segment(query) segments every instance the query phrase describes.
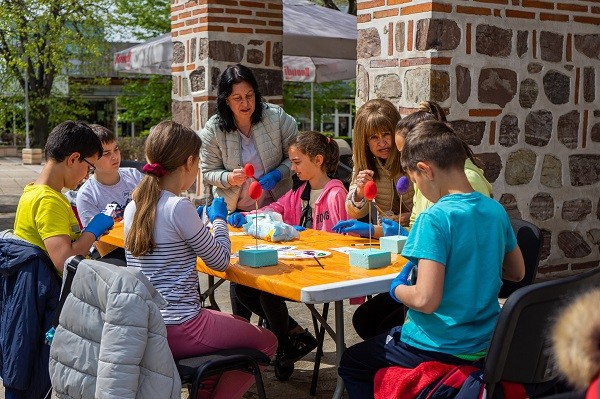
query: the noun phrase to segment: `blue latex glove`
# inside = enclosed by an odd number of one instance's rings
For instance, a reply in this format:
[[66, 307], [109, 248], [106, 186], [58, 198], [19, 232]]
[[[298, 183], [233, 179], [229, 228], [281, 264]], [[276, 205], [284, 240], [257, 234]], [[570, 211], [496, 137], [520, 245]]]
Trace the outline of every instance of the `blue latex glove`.
[[259, 183], [264, 190], [272, 190], [276, 185], [282, 178], [282, 173], [278, 170], [276, 169], [266, 174], [260, 179], [259, 178]]
[[211, 223], [217, 218], [222, 218], [220, 219], [226, 220], [228, 212], [226, 204], [223, 197], [218, 197], [213, 200], [211, 205], [207, 209], [207, 214]]
[[[382, 218], [382, 222], [381, 223], [384, 237], [385, 236], [387, 236], [398, 235], [398, 231], [399, 225], [398, 223], [390, 219]], [[404, 227], [400, 226], [400, 236], [408, 236], [408, 232]]]
[[337, 223], [333, 226], [332, 230], [337, 233], [355, 233], [361, 236], [365, 237], [369, 237], [369, 229], [372, 236], [374, 233], [374, 227], [372, 224], [358, 221], [353, 219], [350, 220], [342, 221]]
[[416, 266], [413, 262], [409, 261], [403, 268], [396, 278], [392, 282], [390, 286], [390, 290], [389, 292], [392, 298], [397, 302], [402, 303], [396, 296], [394, 292], [397, 286], [404, 285], [411, 285], [408, 279], [412, 270]]
[[294, 229], [299, 232], [306, 230], [307, 229], [303, 226], [299, 225], [293, 225]]
[[97, 240], [104, 234], [113, 227], [114, 221], [112, 217], [102, 213], [98, 213], [93, 217], [83, 231], [84, 232], [89, 232], [93, 234]]
[[201, 206], [197, 207], [197, 212], [200, 217], [202, 217], [202, 215], [204, 210], [204, 206]]
[[246, 218], [242, 213], [238, 212], [235, 212], [228, 216], [227, 221], [230, 225], [236, 227], [240, 227], [247, 222]]

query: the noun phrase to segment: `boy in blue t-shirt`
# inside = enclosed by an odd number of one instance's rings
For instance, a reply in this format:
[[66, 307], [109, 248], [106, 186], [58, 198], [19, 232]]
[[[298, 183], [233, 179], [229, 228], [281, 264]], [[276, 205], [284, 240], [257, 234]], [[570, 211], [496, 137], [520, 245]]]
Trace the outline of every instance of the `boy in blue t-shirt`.
[[[411, 369], [426, 361], [437, 361], [448, 364], [465, 364], [484, 357], [500, 310], [497, 298], [503, 279], [520, 282], [525, 272], [524, 262], [507, 214], [499, 203], [473, 190], [464, 172], [464, 164], [467, 156], [461, 140], [448, 125], [435, 121], [422, 122], [407, 135], [401, 158], [402, 166], [418, 188], [434, 205], [420, 214], [414, 224], [402, 253], [410, 261], [392, 283], [390, 294], [409, 308], [404, 325], [396, 327], [388, 332], [348, 348], [342, 357], [338, 372], [344, 380], [350, 399], [373, 397], [373, 380], [378, 369], [395, 365]], [[415, 285], [410, 285], [408, 276], [414, 265], [418, 265], [418, 278]]]

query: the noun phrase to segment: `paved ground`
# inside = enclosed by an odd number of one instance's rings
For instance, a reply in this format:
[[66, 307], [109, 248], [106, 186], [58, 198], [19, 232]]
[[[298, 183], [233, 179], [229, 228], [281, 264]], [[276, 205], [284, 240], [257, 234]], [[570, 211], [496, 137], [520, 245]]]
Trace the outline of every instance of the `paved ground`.
[[[13, 227], [15, 209], [24, 186], [30, 182], [34, 181], [42, 166], [38, 165], [23, 165], [20, 158], [0, 158], [0, 230]], [[268, 398], [275, 398], [295, 399], [310, 398], [309, 391], [312, 374], [314, 356], [313, 352], [297, 363], [295, 372], [288, 382], [280, 382], [276, 380], [272, 367], [268, 367], [263, 374]], [[336, 381], [335, 352], [335, 344], [330, 337], [326, 336], [324, 346], [325, 355], [322, 361], [316, 398], [330, 398], [335, 388]], [[312, 329], [312, 322], [309, 311], [304, 305], [297, 303], [290, 303], [289, 308], [292, 315], [302, 326]], [[351, 325], [351, 318], [356, 306], [346, 303], [344, 316], [346, 325], [345, 331], [347, 344], [350, 345], [360, 341]], [[228, 286], [226, 282], [216, 290], [217, 301], [222, 311], [230, 311]], [[246, 398], [258, 398], [253, 387], [244, 397]], [[328, 319], [333, 324], [334, 312], [331, 308]], [[4, 397], [4, 391], [0, 383], [0, 397]], [[206, 282], [202, 281], [203, 286], [206, 287]], [[182, 398], [188, 396], [182, 394]], [[251, 321], [256, 322], [256, 318]]]

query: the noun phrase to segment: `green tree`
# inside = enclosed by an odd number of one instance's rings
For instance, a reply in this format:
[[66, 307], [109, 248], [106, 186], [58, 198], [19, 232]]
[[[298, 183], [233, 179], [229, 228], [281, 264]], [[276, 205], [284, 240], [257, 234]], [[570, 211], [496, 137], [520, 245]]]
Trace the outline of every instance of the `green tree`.
[[48, 134], [53, 112], [60, 110], [60, 115], [81, 115], [83, 110], [80, 103], [68, 112], [69, 105], [74, 103], [68, 86], [55, 85], [59, 76], [64, 76], [81, 74], [85, 70], [91, 70], [100, 56], [107, 48], [105, 37], [106, 27], [116, 23], [111, 19], [110, 0], [15, 0], [0, 0], [0, 69], [16, 81], [24, 93], [27, 85], [32, 144], [36, 146], [44, 146]]
[[170, 77], [159, 75], [153, 75], [146, 82], [138, 79], [132, 80], [124, 85], [123, 90], [123, 95], [118, 97], [119, 104], [125, 108], [125, 112], [122, 112], [119, 116], [119, 120], [125, 122], [133, 122], [141, 125], [145, 128], [154, 125], [167, 118], [171, 115], [171, 94], [172, 80]]
[[116, 9], [122, 24], [130, 28], [132, 33], [137, 39], [146, 40], [161, 34], [170, 32], [171, 28], [170, 11], [171, 1], [167, 0], [117, 0]]

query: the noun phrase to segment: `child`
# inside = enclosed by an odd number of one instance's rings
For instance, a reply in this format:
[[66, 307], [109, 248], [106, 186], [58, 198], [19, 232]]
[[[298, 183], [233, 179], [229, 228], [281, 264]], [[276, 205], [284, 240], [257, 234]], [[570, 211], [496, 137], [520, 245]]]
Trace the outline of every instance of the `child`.
[[[334, 226], [333, 231], [340, 233], [354, 233], [364, 236], [369, 236], [369, 228], [373, 237], [381, 237], [383, 233], [382, 228], [379, 224], [382, 218], [398, 220], [403, 224], [407, 225], [412, 205], [412, 186], [403, 197], [403, 204], [400, 203], [395, 187], [397, 180], [404, 175], [399, 161], [400, 155], [393, 142], [393, 135], [395, 126], [400, 119], [400, 114], [394, 105], [386, 99], [375, 99], [367, 102], [357, 110], [355, 121], [353, 151], [354, 172], [346, 202], [346, 209], [351, 220], [344, 221]], [[377, 186], [378, 194], [375, 200], [375, 206], [372, 210], [372, 222], [375, 226], [355, 219], [367, 218], [369, 214], [369, 208], [363, 194], [364, 185], [369, 181], [374, 181]]]
[[[359, 336], [364, 340], [375, 336], [403, 323], [405, 312], [405, 306], [395, 300], [387, 292], [376, 295], [357, 308], [353, 316], [353, 325]], [[395, 131], [395, 141], [398, 151], [402, 151], [404, 144], [404, 138], [418, 123], [429, 120], [434, 120], [446, 122], [446, 117], [444, 111], [436, 102], [424, 101], [419, 104], [419, 110], [398, 121]], [[483, 171], [478, 167], [473, 153], [468, 144], [462, 142], [468, 157], [465, 163], [465, 173], [473, 189], [488, 197], [492, 195], [492, 187], [485, 177]], [[408, 228], [412, 227], [419, 213], [433, 205], [433, 203], [423, 196], [419, 189], [415, 187], [413, 199], [413, 205]], [[394, 221], [387, 219], [382, 219], [382, 226], [384, 235], [398, 235], [398, 226]]]
[[[198, 170], [200, 139], [192, 130], [172, 121], [163, 121], [153, 128], [145, 143], [145, 152], [148, 163], [143, 169], [147, 174], [133, 193], [133, 199], [126, 207], [124, 216], [125, 246], [128, 266], [139, 267], [169, 304], [161, 310], [166, 326], [169, 345], [175, 359], [190, 357], [228, 348], [251, 347], [260, 350], [270, 357], [274, 354], [277, 344], [275, 336], [270, 332], [231, 315], [201, 307], [198, 288], [199, 282], [196, 270], [196, 257], [200, 256], [207, 266], [220, 271], [228, 269], [230, 257], [230, 243], [226, 220], [227, 210], [223, 198], [215, 199], [207, 211], [214, 233], [214, 237], [202, 222], [195, 208], [189, 200], [178, 195], [189, 188], [195, 180]], [[253, 383], [253, 376], [242, 372], [233, 372], [222, 375], [210, 398], [240, 398]]]
[[102, 235], [114, 225], [112, 217], [99, 213], [93, 216], [83, 231], [79, 229], [79, 224], [69, 202], [61, 192], [63, 188], [75, 189], [78, 185], [95, 167], [94, 165], [102, 154], [102, 144], [88, 124], [78, 121], [65, 121], [54, 128], [50, 134], [45, 146], [45, 155], [46, 163], [36, 181], [26, 186], [20, 199], [15, 216], [14, 233], [19, 237], [32, 243], [47, 252], [57, 271], [62, 272], [65, 260], [73, 255], [87, 255], [92, 244]]
[[377, 369], [394, 365], [413, 369], [422, 362], [433, 361], [456, 365], [469, 363], [484, 356], [499, 312], [498, 296], [502, 278], [518, 282], [524, 277], [524, 262], [507, 214], [499, 203], [473, 190], [464, 172], [464, 164], [467, 157], [462, 140], [445, 124], [434, 120], [421, 123], [407, 135], [401, 157], [402, 165], [415, 185], [434, 205], [419, 214], [401, 254], [419, 267], [419, 275], [415, 285], [409, 285], [408, 278], [411, 267], [405, 267], [394, 281], [389, 292], [409, 308], [405, 324], [351, 347], [343, 354], [338, 373], [344, 380], [350, 398], [362, 398], [373, 397], [373, 379]]
[[[288, 151], [292, 169], [303, 184], [289, 191], [278, 200], [259, 210], [259, 212], [270, 210], [281, 214], [284, 222], [296, 226], [300, 229], [311, 228], [328, 232], [337, 221], [346, 219], [347, 215], [344, 204], [347, 192], [341, 181], [331, 178], [337, 168], [339, 157], [339, 148], [335, 141], [315, 131], [308, 131], [297, 136], [291, 143]], [[314, 349], [317, 344], [316, 339], [289, 316], [284, 298], [237, 284], [236, 293], [241, 302], [252, 311], [267, 320], [269, 326], [278, 338], [279, 345], [276, 357], [276, 375], [278, 379], [285, 380], [291, 375], [294, 363]], [[229, 216], [229, 223], [238, 227], [245, 222], [245, 216], [239, 212]]]
[[125, 207], [131, 199], [131, 194], [135, 187], [141, 182], [143, 176], [136, 168], [120, 168], [121, 156], [119, 148], [114, 135], [110, 130], [100, 125], [94, 124], [90, 126], [102, 143], [103, 150], [102, 155], [96, 164], [94, 174], [78, 189], [76, 204], [82, 227], [86, 226], [94, 215], [105, 210], [107, 205], [111, 205], [114, 211], [116, 219], [122, 219]]

